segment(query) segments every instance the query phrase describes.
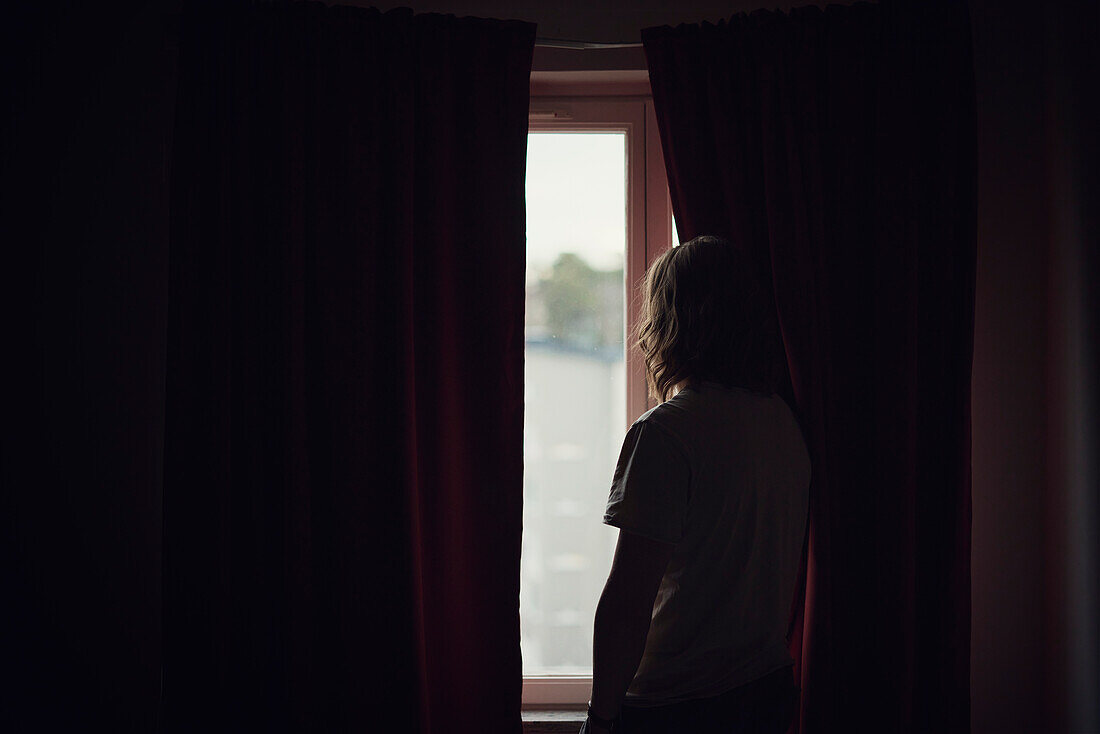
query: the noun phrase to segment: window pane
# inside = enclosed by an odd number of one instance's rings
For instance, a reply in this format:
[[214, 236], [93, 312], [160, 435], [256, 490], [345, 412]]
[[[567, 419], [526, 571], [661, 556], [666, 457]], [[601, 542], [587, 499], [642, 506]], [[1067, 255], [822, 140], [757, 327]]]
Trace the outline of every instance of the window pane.
[[524, 454], [524, 518], [520, 593], [521, 645], [524, 675], [591, 674], [592, 619], [609, 568], [617, 532], [601, 523], [615, 462], [626, 427], [624, 344], [624, 265], [626, 241], [626, 141], [624, 133], [539, 133], [529, 133], [527, 167], [527, 273]]

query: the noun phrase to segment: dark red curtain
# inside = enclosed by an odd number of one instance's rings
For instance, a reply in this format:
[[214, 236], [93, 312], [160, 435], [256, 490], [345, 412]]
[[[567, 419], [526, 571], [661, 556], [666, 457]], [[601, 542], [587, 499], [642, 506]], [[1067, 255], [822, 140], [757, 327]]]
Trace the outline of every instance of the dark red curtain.
[[646, 29], [643, 37], [680, 240], [703, 234], [725, 235], [769, 262], [796, 401], [814, 462], [807, 572], [792, 645], [803, 690], [799, 727], [807, 733], [861, 730], [930, 732], [969, 731], [970, 537], [970, 393], [975, 265], [975, 126], [969, 19], [961, 2], [802, 7], [789, 13], [760, 11], [712, 24]]
[[518, 603], [521, 506], [526, 121], [533, 24], [293, 3], [189, 14], [182, 25], [173, 160], [165, 475], [164, 699], [167, 731], [379, 731], [388, 716], [395, 732], [519, 731], [520, 669]]

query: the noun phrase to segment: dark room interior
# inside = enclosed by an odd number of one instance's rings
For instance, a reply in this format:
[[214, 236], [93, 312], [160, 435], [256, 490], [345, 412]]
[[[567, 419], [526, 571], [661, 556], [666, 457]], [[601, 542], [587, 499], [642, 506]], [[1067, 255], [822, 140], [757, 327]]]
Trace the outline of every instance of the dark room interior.
[[[630, 289], [659, 248], [706, 233], [763, 243], [791, 370], [782, 397], [799, 407], [814, 464], [807, 545], [788, 639], [802, 696], [790, 733], [971, 731], [975, 734], [1100, 734], [1100, 467], [1098, 463], [1098, 94], [1100, 3], [885, 0], [837, 4], [751, 0], [515, 0], [39, 3], [22, 1], [4, 9], [0, 226], [6, 306], [0, 483], [4, 604], [0, 730], [7, 732], [577, 732], [588, 691], [545, 700], [529, 693], [519, 647], [524, 451], [524, 171], [528, 131], [551, 130], [560, 104], [580, 118], [587, 99], [637, 104], [635, 188], [649, 186], [628, 225], [643, 254], [625, 264], [627, 330], [634, 319]], [[628, 373], [623, 407], [634, 417], [647, 407], [642, 378]], [[720, 42], [735, 48], [714, 64]]]

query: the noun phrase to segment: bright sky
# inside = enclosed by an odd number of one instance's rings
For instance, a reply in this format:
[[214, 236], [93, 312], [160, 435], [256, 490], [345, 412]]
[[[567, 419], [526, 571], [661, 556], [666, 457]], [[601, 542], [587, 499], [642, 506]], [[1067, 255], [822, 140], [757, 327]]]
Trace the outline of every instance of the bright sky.
[[526, 186], [527, 218], [527, 254], [529, 274], [550, 265], [560, 252], [574, 252], [598, 269], [613, 269], [622, 266], [626, 242], [626, 202], [625, 135], [621, 133], [529, 133], [528, 139]]

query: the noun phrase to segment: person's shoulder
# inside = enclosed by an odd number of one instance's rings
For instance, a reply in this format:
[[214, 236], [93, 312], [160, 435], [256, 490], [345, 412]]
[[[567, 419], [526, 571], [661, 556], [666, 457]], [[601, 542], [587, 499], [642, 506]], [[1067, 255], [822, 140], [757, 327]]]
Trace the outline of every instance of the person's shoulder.
[[689, 398], [681, 393], [648, 410], [635, 420], [630, 428], [651, 428], [671, 440], [683, 453], [688, 454], [687, 447], [690, 443], [687, 439], [692, 419], [693, 407]]
[[648, 410], [636, 419], [632, 425], [646, 424], [667, 429], [674, 429], [680, 423], [687, 419], [691, 411], [690, 402], [680, 393]]

